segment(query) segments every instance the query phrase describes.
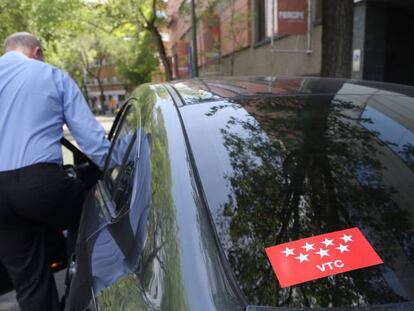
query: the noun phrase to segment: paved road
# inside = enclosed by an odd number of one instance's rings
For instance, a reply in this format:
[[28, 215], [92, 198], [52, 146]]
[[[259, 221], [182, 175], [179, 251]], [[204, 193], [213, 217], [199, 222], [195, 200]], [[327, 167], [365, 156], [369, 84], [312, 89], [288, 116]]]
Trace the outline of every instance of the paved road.
[[[20, 309], [15, 298], [15, 293], [14, 291], [7, 294], [0, 296], [0, 311], [20, 311]], [[60, 297], [64, 294], [64, 284], [65, 270], [55, 273], [55, 278], [59, 293]], [[114, 119], [114, 117], [104, 116], [97, 116], [97, 120], [101, 123], [107, 133], [108, 133], [110, 129]], [[73, 138], [70, 134], [66, 127], [64, 130], [64, 134], [67, 139], [74, 142]], [[65, 163], [70, 163], [70, 155], [64, 151]]]

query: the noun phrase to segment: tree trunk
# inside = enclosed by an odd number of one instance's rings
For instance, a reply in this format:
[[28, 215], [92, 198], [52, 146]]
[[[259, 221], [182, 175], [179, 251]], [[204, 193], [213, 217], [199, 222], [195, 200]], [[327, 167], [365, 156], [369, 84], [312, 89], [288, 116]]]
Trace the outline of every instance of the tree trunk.
[[231, 12], [230, 19], [230, 31], [232, 43], [232, 50], [230, 62], [230, 76], [233, 76], [234, 72], [235, 54], [236, 54], [237, 46], [236, 48], [237, 35], [235, 29], [235, 13], [236, 15], [234, 0], [231, 0], [230, 7]]
[[348, 78], [351, 76], [352, 53], [353, 26], [353, 20], [354, 0], [324, 0], [322, 3], [322, 57], [321, 76], [329, 77]]
[[87, 102], [89, 106], [91, 106], [89, 94], [87, 86], [87, 84], [84, 78], [82, 78], [81, 81], [81, 85], [85, 99]]
[[155, 43], [165, 70], [165, 74], [167, 82], [172, 80], [172, 76], [170, 64], [166, 52], [161, 36], [158, 30], [154, 24], [152, 23], [148, 23], [147, 28], [151, 33], [153, 37], [154, 43]]
[[105, 115], [106, 109], [106, 103], [102, 82], [99, 76], [97, 78], [98, 85], [100, 92], [100, 102], [102, 107], [102, 111]]

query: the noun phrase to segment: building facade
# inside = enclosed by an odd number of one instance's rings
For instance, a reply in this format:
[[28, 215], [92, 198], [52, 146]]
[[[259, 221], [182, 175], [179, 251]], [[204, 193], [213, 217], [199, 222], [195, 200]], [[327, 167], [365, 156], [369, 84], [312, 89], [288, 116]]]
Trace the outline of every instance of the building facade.
[[[321, 66], [322, 10], [322, 0], [199, 0], [197, 4], [197, 39], [199, 76], [259, 75], [290, 76], [320, 75]], [[350, 56], [353, 60], [352, 78], [402, 83], [414, 85], [411, 57], [414, 53], [414, 44], [410, 38], [414, 32], [414, 24], [410, 22], [414, 17], [414, 0], [355, 0], [353, 52]], [[174, 78], [179, 79], [191, 77], [193, 64], [192, 55], [192, 36], [190, 0], [169, 0], [168, 4], [170, 48]]]
[[[214, 2], [204, 0], [197, 4], [197, 40], [199, 72], [201, 76], [258, 75], [318, 75], [320, 70], [321, 50], [321, 13], [320, 0], [230, 0]], [[192, 48], [191, 37], [192, 33], [190, 7], [190, 0], [174, 0], [168, 2], [168, 14], [170, 18], [169, 31], [174, 78], [190, 78], [193, 64], [191, 52]], [[306, 27], [299, 33], [295, 35], [287, 35], [281, 31], [277, 17], [278, 10], [277, 6], [283, 4], [281, 1], [299, 3], [291, 8], [302, 12], [302, 20]]]

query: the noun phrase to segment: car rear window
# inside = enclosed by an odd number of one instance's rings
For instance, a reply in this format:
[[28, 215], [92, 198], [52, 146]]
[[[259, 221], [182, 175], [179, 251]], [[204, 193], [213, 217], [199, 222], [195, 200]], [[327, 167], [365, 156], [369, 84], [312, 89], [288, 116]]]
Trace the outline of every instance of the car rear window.
[[[361, 95], [341, 95], [340, 91], [333, 95], [262, 97], [250, 97], [185, 106], [180, 109], [208, 205], [219, 239], [235, 276], [249, 303], [254, 305], [311, 307], [361, 306], [404, 302], [414, 300], [414, 100], [407, 96], [361, 88]], [[282, 289], [264, 252], [266, 247], [352, 227], [358, 227], [384, 262], [384, 264], [335, 275]], [[354, 86], [345, 84], [343, 89]]]

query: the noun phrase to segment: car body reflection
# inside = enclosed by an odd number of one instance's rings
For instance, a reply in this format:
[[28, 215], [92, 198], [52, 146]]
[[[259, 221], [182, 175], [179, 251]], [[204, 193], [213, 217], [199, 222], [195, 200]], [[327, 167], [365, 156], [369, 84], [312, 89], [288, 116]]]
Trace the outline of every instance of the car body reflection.
[[[125, 108], [115, 127], [112, 152], [104, 178], [93, 190], [86, 202], [77, 249], [78, 272], [71, 285], [71, 304], [74, 310], [81, 310], [91, 303], [103, 310], [255, 310], [266, 306], [293, 308], [365, 307], [408, 310], [414, 306], [414, 171], [413, 163], [414, 111], [414, 90], [408, 87], [347, 80], [309, 78], [281, 79], [266, 77], [183, 81], [157, 85], [143, 85], [133, 92], [129, 107]], [[282, 289], [273, 272], [264, 251], [264, 247], [358, 226], [385, 264], [331, 276]]]

